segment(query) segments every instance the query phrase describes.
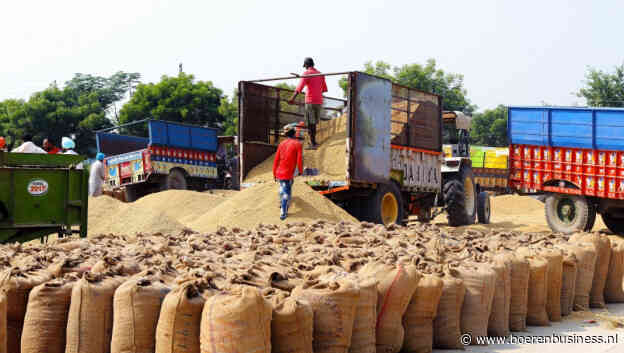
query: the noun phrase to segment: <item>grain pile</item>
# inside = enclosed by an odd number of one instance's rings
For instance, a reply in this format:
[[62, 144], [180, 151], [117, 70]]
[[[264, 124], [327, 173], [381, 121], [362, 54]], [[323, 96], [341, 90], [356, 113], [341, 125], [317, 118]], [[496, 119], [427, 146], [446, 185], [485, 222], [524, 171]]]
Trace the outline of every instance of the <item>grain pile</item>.
[[[404, 347], [416, 347], [417, 351], [429, 352], [432, 347], [460, 347], [458, 339], [463, 332], [479, 337], [495, 331], [487, 325], [495, 316], [497, 325], [504, 321], [533, 322], [536, 314], [548, 313], [553, 298], [575, 289], [551, 288], [553, 283], [562, 283], [557, 271], [543, 271], [539, 264], [550, 262], [548, 253], [559, 252], [567, 262], [596, 251], [592, 243], [552, 234], [467, 230], [454, 232], [432, 225], [405, 227], [360, 223], [315, 221], [311, 223], [291, 222], [274, 225], [260, 224], [247, 230], [221, 227], [212, 232], [196, 233], [189, 230], [171, 234], [139, 234], [134, 237], [103, 235], [80, 240], [65, 239], [44, 245], [0, 245], [1, 286], [9, 303], [24, 297], [34, 300], [23, 303], [25, 310], [11, 312], [12, 333], [22, 330], [29, 339], [24, 348], [35, 351], [47, 345], [61, 352], [65, 341], [56, 337], [66, 332], [72, 352], [93, 351], [93, 347], [81, 344], [97, 331], [100, 351], [132, 351], [136, 342], [151, 352], [162, 341], [168, 347], [199, 347], [202, 352], [258, 351], [265, 352], [299, 349], [306, 352], [370, 352], [375, 350], [396, 353]], [[603, 281], [609, 274], [595, 271], [581, 263], [582, 292], [575, 295], [589, 300], [592, 283]], [[107, 294], [91, 296], [105, 320], [81, 320], [86, 326], [76, 329], [74, 317], [90, 318], [89, 307], [82, 305], [86, 289]], [[511, 296], [494, 297], [494, 283], [511, 284]], [[47, 330], [56, 334], [42, 337], [34, 332], [53, 316], [54, 322]], [[296, 319], [307, 327], [294, 327], [271, 322], [273, 314], [286, 322]], [[187, 334], [172, 332], [175, 320], [186, 320]], [[20, 344], [16, 337], [2, 332], [12, 350]], [[376, 286], [376, 302], [362, 292], [371, 285]], [[52, 306], [42, 305], [41, 289], [54, 294], [45, 297]], [[58, 308], [69, 311], [71, 316], [51, 315]], [[239, 337], [224, 347], [220, 337]], [[622, 265], [619, 261], [608, 267], [618, 274]], [[256, 318], [258, 325], [245, 325], [245, 317]], [[495, 271], [499, 266], [510, 266], [509, 271]], [[520, 268], [526, 272], [523, 277], [513, 273]], [[512, 325], [511, 330], [523, 330], [522, 326]], [[611, 251], [620, 252], [614, 241]], [[531, 266], [518, 266], [520, 259]], [[403, 336], [404, 330], [418, 335]], [[180, 297], [189, 299], [183, 306]]]

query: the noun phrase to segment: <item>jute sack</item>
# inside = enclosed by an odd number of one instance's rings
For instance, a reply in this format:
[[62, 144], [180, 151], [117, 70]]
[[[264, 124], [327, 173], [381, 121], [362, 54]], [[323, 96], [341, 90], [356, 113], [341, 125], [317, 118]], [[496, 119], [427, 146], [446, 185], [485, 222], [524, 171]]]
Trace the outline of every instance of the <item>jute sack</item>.
[[123, 282], [123, 277], [109, 277], [85, 273], [81, 279], [73, 286], [67, 325], [67, 332], [66, 353], [106, 353], [110, 351], [113, 321], [113, 298], [115, 291]]
[[526, 330], [526, 319], [528, 307], [528, 290], [530, 273], [528, 260], [524, 257], [513, 253], [511, 259], [511, 295], [510, 302], [509, 325], [511, 331], [522, 331]]
[[21, 350], [21, 338], [27, 306], [28, 297], [32, 288], [45, 282], [52, 278], [52, 273], [44, 269], [33, 266], [33, 268], [12, 268], [4, 271], [0, 276], [0, 284], [2, 287], [2, 291], [6, 297], [7, 309], [6, 313], [7, 323], [7, 351], [13, 353], [19, 353]]
[[162, 302], [170, 290], [168, 286], [161, 282], [158, 275], [150, 271], [146, 271], [135, 276], [125, 282], [115, 290], [113, 303], [114, 311], [113, 327], [111, 345], [111, 353], [153, 353], [155, 349], [155, 342], [156, 330]]
[[438, 310], [434, 322], [434, 347], [445, 349], [460, 349], [465, 346], [460, 343], [461, 329], [461, 322], [460, 317], [466, 289], [462, 280], [453, 276], [455, 270], [450, 270], [442, 279], [443, 283], [442, 294], [438, 306]]
[[462, 334], [469, 334], [473, 339], [471, 340], [472, 344], [477, 344], [476, 337], [483, 337], [487, 336], [488, 326], [488, 321], [490, 316], [497, 276], [496, 273], [489, 264], [483, 263], [474, 263], [466, 262], [457, 267], [458, 277], [462, 279], [466, 288], [466, 291], [461, 313], [461, 328]]
[[432, 351], [433, 345], [433, 320], [435, 319], [443, 288], [443, 281], [438, 277], [434, 275], [425, 275], [419, 282], [415, 292], [409, 304], [403, 319], [403, 325], [405, 329], [405, 337], [402, 351], [409, 353], [427, 353]]
[[32, 289], [29, 295], [22, 336], [21, 339], [21, 353], [38, 353], [42, 352], [53, 353], [61, 353], [65, 352], [67, 322], [73, 285], [76, 283], [74, 278], [59, 278], [39, 285]]
[[593, 278], [596, 260], [596, 249], [594, 245], [590, 243], [570, 243], [568, 247], [576, 257], [577, 261], [577, 274], [575, 284], [573, 307], [574, 310], [589, 310], [589, 301]]
[[529, 262], [529, 284], [527, 308], [527, 317], [526, 321], [527, 325], [536, 326], [550, 326], [546, 307], [548, 292], [548, 261], [544, 258], [538, 255], [535, 250], [526, 248], [520, 248], [517, 253], [525, 257]]
[[297, 300], [293, 298], [288, 298], [284, 300], [277, 299], [272, 302], [273, 310], [271, 325], [271, 353], [290, 353], [294, 352], [303, 353], [313, 353], [313, 312], [310, 304], [302, 300]]
[[156, 330], [156, 353], [200, 353], [200, 327], [203, 307], [205, 302], [204, 297], [195, 282], [188, 281], [180, 284], [165, 296], [161, 306], [160, 313]]
[[595, 267], [590, 294], [589, 302], [589, 306], [593, 308], [605, 308], [604, 291], [608, 274], [611, 251], [611, 246], [609, 238], [606, 236], [598, 233], [588, 234], [579, 233], [574, 235], [570, 238], [570, 242], [588, 242], [594, 244], [596, 251], [596, 256]]
[[341, 280], [343, 281], [319, 282], [307, 282], [293, 290], [291, 297], [306, 301], [311, 305], [314, 315], [313, 348], [315, 353], [347, 353], [351, 344], [356, 308], [360, 294], [359, 288], [351, 281]]
[[546, 310], [550, 321], [556, 322], [561, 321], [561, 303], [562, 283], [563, 261], [563, 254], [561, 250], [553, 248], [554, 249], [543, 249], [539, 254], [548, 261], [548, 272], [547, 276], [548, 280], [548, 288]]
[[624, 269], [624, 241], [612, 239], [611, 244], [611, 255], [607, 279], [604, 294], [606, 302], [614, 303], [619, 302], [624, 302], [624, 291], [623, 287]]
[[488, 336], [508, 336], [510, 333], [510, 316], [511, 294], [511, 265], [513, 261], [513, 255], [510, 253], [502, 253], [495, 256], [491, 265], [496, 274], [496, 282], [491, 313], [488, 322]]
[[577, 272], [577, 260], [575, 255], [568, 249], [563, 249], [566, 253], [563, 259], [562, 268], [562, 277], [561, 302], [561, 312], [562, 316], [568, 316], [573, 309]]
[[7, 310], [7, 301], [6, 296], [2, 293], [0, 293], [0, 353], [8, 353], [7, 346], [7, 318], [6, 314]]
[[221, 293], [211, 296], [206, 302], [202, 313], [200, 341], [202, 353], [236, 353], [240, 352], [271, 353], [271, 329], [272, 309], [270, 304], [262, 296], [258, 288], [247, 286], [235, 286], [227, 293]]
[[408, 305], [417, 287], [421, 276], [417, 271], [415, 265], [397, 265], [396, 267], [378, 263], [369, 263], [362, 268], [360, 272], [364, 278], [369, 276], [378, 280], [379, 282], [377, 286], [378, 292], [376, 333], [376, 353], [396, 353], [400, 351], [404, 340], [404, 329], [402, 323], [402, 318], [406, 311]]

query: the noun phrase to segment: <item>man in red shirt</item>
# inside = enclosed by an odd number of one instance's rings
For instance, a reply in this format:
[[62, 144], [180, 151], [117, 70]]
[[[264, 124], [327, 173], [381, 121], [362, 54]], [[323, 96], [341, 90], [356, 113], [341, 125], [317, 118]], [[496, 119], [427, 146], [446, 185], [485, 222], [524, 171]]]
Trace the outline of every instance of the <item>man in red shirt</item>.
[[[317, 148], [316, 137], [316, 125], [320, 120], [323, 101], [323, 93], [328, 91], [324, 76], [315, 76], [313, 77], [302, 77], [300, 82], [289, 101], [292, 105], [297, 95], [302, 92], [303, 88], [307, 87], [305, 95], [305, 114], [311, 142], [311, 148]], [[307, 69], [306, 70], [303, 75], [308, 75], [321, 74], [318, 70], [315, 69], [313, 59], [308, 57], [304, 61], [303, 67]]]
[[56, 147], [53, 143], [50, 142], [48, 138], [45, 138], [43, 142], [43, 149], [49, 154], [58, 154], [62, 152], [60, 148]]
[[295, 128], [291, 125], [284, 126], [284, 133], [287, 138], [285, 141], [281, 142], [276, 153], [273, 166], [273, 171], [274, 179], [279, 182], [280, 186], [279, 193], [281, 201], [280, 202], [281, 213], [280, 218], [282, 220], [286, 219], [291, 198], [292, 192], [292, 186], [295, 169], [298, 167], [299, 175], [303, 175], [302, 150], [301, 143], [295, 137]]

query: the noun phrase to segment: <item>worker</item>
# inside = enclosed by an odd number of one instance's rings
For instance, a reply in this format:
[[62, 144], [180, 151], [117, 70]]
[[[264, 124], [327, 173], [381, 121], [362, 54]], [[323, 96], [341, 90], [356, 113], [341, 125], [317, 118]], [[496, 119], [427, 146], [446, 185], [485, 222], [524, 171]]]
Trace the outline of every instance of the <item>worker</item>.
[[22, 139], [23, 143], [18, 147], [12, 150], [12, 152], [19, 153], [37, 153], [46, 154], [47, 152], [32, 142], [32, 135], [28, 134], [23, 134]]
[[48, 154], [58, 154], [62, 152], [62, 150], [54, 145], [55, 144], [51, 143], [49, 138], [45, 138], [42, 145], [44, 150], [47, 151]]
[[105, 168], [103, 161], [105, 157], [104, 153], [99, 152], [96, 156], [96, 161], [91, 165], [89, 177], [89, 196], [96, 197], [102, 195], [102, 188], [106, 177]]
[[[300, 82], [289, 101], [290, 104], [294, 104], [294, 101], [298, 94], [302, 92], [303, 88], [307, 87], [305, 95], [305, 116], [307, 125], [308, 133], [310, 137], [310, 148], [314, 149], [318, 147], [316, 140], [316, 125], [319, 123], [321, 115], [323, 102], [323, 93], [328, 91], [324, 76], [315, 76], [313, 77], [302, 77]], [[308, 75], [321, 74], [314, 66], [314, 62], [312, 58], [305, 58], [303, 66], [306, 70], [303, 75]]]
[[0, 150], [5, 151], [6, 151], [6, 141], [4, 137], [2, 136], [0, 136]]
[[[62, 137], [62, 142], [63, 154], [78, 155], [78, 153], [74, 151], [75, 146], [75, 142], [70, 138], [66, 137]], [[84, 167], [82, 162], [76, 165], [76, 169], [83, 169]]]
[[303, 174], [302, 146], [298, 139], [295, 138], [295, 128], [291, 125], [286, 125], [283, 130], [287, 139], [281, 142], [276, 152], [273, 167], [273, 174], [275, 181], [279, 182], [280, 207], [281, 211], [280, 218], [282, 220], [286, 219], [292, 194], [292, 186], [295, 169], [298, 169], [299, 175]]

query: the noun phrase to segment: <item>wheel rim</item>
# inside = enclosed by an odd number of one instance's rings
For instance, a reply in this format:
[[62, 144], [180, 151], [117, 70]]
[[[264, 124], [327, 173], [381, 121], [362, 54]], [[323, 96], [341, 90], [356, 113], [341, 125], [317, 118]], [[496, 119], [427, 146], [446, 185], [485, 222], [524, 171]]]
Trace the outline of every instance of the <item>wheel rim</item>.
[[388, 225], [397, 222], [398, 216], [398, 202], [396, 198], [392, 193], [388, 192], [383, 196], [381, 204], [381, 213], [382, 221], [384, 225]]
[[557, 216], [560, 221], [566, 225], [573, 224], [576, 218], [577, 214], [575, 205], [573, 200], [569, 198], [562, 198], [558, 200], [556, 207]]
[[474, 214], [475, 204], [475, 197], [474, 186], [473, 182], [471, 178], [465, 178], [464, 183], [465, 206], [467, 211], [467, 214], [470, 215]]

